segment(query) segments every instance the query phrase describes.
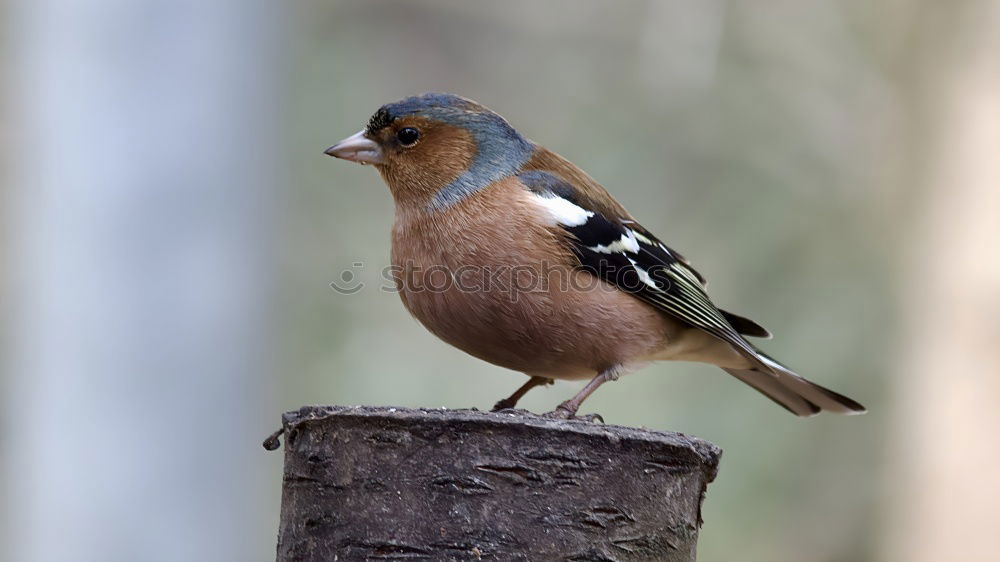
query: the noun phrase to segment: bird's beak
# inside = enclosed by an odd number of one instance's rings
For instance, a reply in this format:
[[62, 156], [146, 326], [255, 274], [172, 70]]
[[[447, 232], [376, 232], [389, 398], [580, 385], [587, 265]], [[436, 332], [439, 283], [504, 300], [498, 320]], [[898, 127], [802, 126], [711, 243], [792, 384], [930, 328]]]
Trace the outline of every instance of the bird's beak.
[[384, 162], [383, 153], [381, 147], [374, 141], [365, 136], [365, 131], [363, 130], [337, 143], [326, 150], [325, 154], [335, 157], [363, 164], [380, 164]]

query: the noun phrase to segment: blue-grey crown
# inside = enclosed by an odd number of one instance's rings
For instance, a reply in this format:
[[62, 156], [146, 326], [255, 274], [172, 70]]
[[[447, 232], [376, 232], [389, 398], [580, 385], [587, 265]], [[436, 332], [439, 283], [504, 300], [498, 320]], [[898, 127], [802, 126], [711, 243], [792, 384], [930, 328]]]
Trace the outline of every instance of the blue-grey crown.
[[431, 208], [438, 209], [447, 207], [499, 180], [517, 173], [532, 154], [534, 147], [500, 116], [478, 103], [453, 94], [441, 93], [427, 93], [382, 106], [372, 117], [366, 129], [372, 133], [389, 125], [398, 118], [415, 115], [466, 129], [476, 142], [477, 152], [468, 170], [438, 192], [431, 202]]

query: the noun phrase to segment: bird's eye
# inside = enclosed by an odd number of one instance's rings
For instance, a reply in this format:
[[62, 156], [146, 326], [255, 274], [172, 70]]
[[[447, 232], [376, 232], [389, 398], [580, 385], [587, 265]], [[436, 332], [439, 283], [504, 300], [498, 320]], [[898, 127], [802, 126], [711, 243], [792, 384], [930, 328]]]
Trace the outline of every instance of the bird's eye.
[[400, 143], [404, 146], [411, 146], [416, 143], [419, 138], [420, 134], [417, 129], [410, 127], [399, 129], [396, 136]]

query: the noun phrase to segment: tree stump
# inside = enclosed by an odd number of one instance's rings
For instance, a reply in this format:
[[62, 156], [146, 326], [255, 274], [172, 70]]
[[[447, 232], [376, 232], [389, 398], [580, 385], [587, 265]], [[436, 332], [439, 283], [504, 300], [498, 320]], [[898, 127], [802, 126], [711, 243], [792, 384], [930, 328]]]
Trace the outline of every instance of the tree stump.
[[365, 560], [498, 561], [693, 561], [706, 486], [716, 476], [721, 451], [712, 444], [686, 435], [577, 421], [552, 420], [522, 411], [490, 413], [473, 410], [416, 410], [397, 408], [312, 406], [283, 415], [286, 444], [277, 558], [278, 562], [317, 562]]

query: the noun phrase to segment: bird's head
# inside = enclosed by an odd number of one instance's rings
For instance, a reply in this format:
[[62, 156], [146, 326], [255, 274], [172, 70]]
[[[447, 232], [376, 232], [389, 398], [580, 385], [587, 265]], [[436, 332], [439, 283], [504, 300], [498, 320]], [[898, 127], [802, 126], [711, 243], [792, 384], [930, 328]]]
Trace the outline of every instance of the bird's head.
[[384, 105], [371, 117], [365, 129], [327, 149], [326, 154], [343, 159], [375, 166], [385, 180], [398, 204], [418, 204], [430, 209], [445, 208], [497, 181], [516, 173], [531, 156], [534, 146], [520, 135], [499, 115], [474, 101], [451, 94], [429, 93]]

